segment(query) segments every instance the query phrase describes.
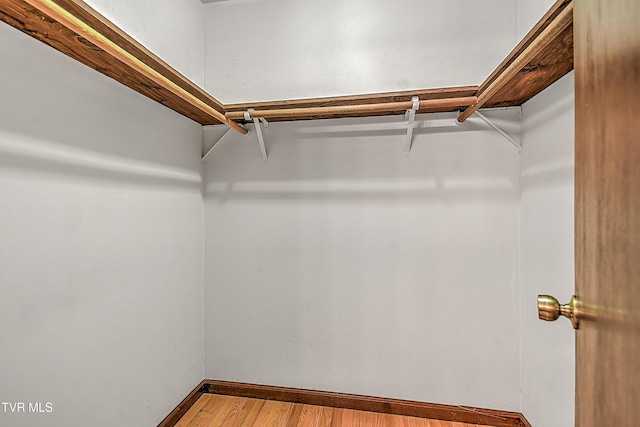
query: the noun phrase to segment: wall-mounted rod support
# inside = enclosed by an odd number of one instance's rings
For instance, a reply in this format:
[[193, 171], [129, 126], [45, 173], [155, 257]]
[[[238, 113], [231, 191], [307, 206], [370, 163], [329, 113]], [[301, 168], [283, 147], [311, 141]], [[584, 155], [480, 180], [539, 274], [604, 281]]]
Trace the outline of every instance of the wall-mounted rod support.
[[[297, 108], [282, 109], [256, 110], [250, 113], [252, 118], [261, 117], [267, 119], [275, 118], [282, 119], [294, 119], [303, 117], [340, 115], [379, 114], [401, 114], [405, 111], [413, 108], [413, 101], [405, 101], [403, 102], [394, 102], [371, 104], [336, 106]], [[466, 107], [471, 105], [478, 99], [474, 96], [468, 97], [448, 98], [424, 100], [419, 101], [419, 106], [418, 111], [426, 112], [449, 111], [453, 109]], [[245, 111], [237, 111], [235, 112], [226, 112], [226, 118], [233, 120], [243, 120]]]
[[261, 125], [261, 121], [264, 125], [266, 130], [268, 130], [269, 123], [265, 118], [259, 117], [253, 117], [255, 109], [250, 108], [243, 113], [243, 118], [248, 121], [251, 120], [253, 121], [261, 152], [263, 162], [267, 162], [268, 158], [265, 144], [262, 132]]
[[258, 118], [254, 118], [253, 121], [255, 126], [256, 132], [258, 139], [262, 157], [263, 161], [263, 162], [267, 162], [268, 158], [265, 144], [261, 128], [261, 126], [260, 122]]
[[229, 128], [212, 146], [206, 153], [202, 158], [202, 162], [205, 162], [206, 158], [219, 146], [221, 145], [221, 144], [233, 130], [232, 128]]
[[88, 41], [151, 80], [192, 105], [201, 111], [228, 125], [235, 130], [245, 135], [248, 130], [229, 119], [222, 113], [193, 95], [127, 51], [123, 48], [67, 10], [51, 0], [24, 0], [30, 5], [84, 39]]
[[407, 125], [407, 131], [404, 150], [405, 150], [405, 158], [409, 158], [411, 149], [415, 118], [416, 112], [419, 109], [420, 103], [418, 96], [414, 96], [412, 99], [412, 107], [405, 112], [405, 122]]
[[[513, 145], [517, 148], [520, 153], [522, 149], [521, 145], [501, 129], [485, 116], [478, 111], [474, 113], [479, 117], [492, 128], [506, 139]], [[458, 124], [462, 124], [458, 121], [457, 122]]]
[[458, 120], [461, 124], [480, 108], [502, 88], [551, 42], [557, 38], [565, 28], [573, 22], [573, 3], [569, 3], [565, 8], [537, 38], [483, 91], [479, 93], [476, 101], [458, 115]]

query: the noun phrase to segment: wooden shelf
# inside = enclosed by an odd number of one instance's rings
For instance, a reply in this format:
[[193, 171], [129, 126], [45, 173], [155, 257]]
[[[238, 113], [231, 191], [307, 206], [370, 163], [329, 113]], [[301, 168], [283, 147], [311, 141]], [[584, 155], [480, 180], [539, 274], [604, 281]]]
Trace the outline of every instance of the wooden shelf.
[[[536, 56], [513, 78], [500, 90], [486, 102], [485, 107], [493, 107], [516, 106], [521, 105], [565, 75], [573, 69], [573, 25], [571, 22], [558, 37], [554, 38], [540, 54]], [[535, 40], [543, 33], [560, 13], [571, 4], [572, 0], [559, 0], [553, 6], [482, 84], [477, 92], [478, 97], [490, 84]]]
[[0, 4], [0, 20], [53, 47], [71, 57], [193, 120], [204, 125], [226, 123], [242, 133], [247, 131], [232, 120], [244, 120], [242, 113], [251, 107], [257, 111], [251, 117], [260, 117], [261, 111], [272, 121], [283, 121], [404, 114], [412, 97], [418, 96], [421, 102], [419, 112], [448, 112], [469, 109], [468, 114], [460, 113], [463, 121], [475, 108], [516, 106], [521, 105], [573, 69], [573, 41], [572, 0], [558, 0], [547, 13], [480, 86], [468, 86], [336, 97], [273, 101], [223, 105], [209, 94], [171, 67], [90, 7], [80, 0], [2, 0]]
[[[451, 112], [470, 105], [470, 98], [475, 98], [475, 94], [478, 90], [478, 86], [463, 86], [465, 87], [443, 88], [394, 92], [363, 95], [316, 98], [235, 104], [229, 104], [225, 105], [227, 117], [242, 121], [241, 113], [252, 107], [256, 112], [277, 110], [283, 113], [279, 116], [269, 115], [268, 120], [273, 121], [322, 119], [329, 118], [358, 117], [403, 114], [409, 106], [402, 106], [401, 103], [411, 103], [412, 97], [418, 96], [421, 101], [442, 101], [430, 103], [429, 107], [420, 110], [420, 112]], [[369, 107], [376, 104], [381, 105], [386, 103], [386, 107], [374, 109]], [[294, 114], [288, 112], [289, 108]]]
[[[0, 4], [0, 19], [23, 32], [53, 47], [61, 52], [110, 77], [146, 96], [201, 124], [217, 124], [222, 123], [215, 116], [190, 102], [137, 70], [128, 63], [114, 57], [113, 53], [96, 45], [90, 39], [89, 34], [79, 34], [68, 28], [55, 18], [44, 13], [24, 0], [2, 0]], [[79, 20], [95, 33], [100, 34], [189, 94], [219, 113], [224, 114], [224, 107], [210, 95], [182, 75], [83, 2], [76, 0], [56, 0], [51, 2], [60, 7]]]
[[[499, 107], [520, 106], [573, 69], [573, 35], [572, 0], [558, 0], [536, 25], [479, 87], [471, 86], [340, 97], [274, 101], [225, 105], [227, 118], [242, 120], [241, 112], [251, 108], [257, 111], [251, 116], [266, 117], [271, 121], [288, 120], [302, 120], [347, 117], [360, 117], [378, 115], [404, 114], [407, 107], [400, 107], [399, 102], [407, 102], [414, 96], [419, 96], [421, 101], [441, 99], [442, 103], [430, 103], [432, 107], [419, 110], [420, 113], [453, 111], [463, 110], [471, 105], [467, 101], [473, 96], [477, 100], [486, 92], [493, 89], [493, 84], [499, 79], [504, 79], [506, 73], [514, 73], [512, 65], [523, 62], [524, 56], [531, 52], [532, 45], [542, 45], [541, 49], [534, 49], [535, 54], [505, 82], [497, 92], [484, 101], [482, 107]], [[390, 108], [386, 109], [382, 108], [372, 111], [368, 104], [390, 103]], [[278, 110], [282, 114], [274, 116], [270, 110]]]

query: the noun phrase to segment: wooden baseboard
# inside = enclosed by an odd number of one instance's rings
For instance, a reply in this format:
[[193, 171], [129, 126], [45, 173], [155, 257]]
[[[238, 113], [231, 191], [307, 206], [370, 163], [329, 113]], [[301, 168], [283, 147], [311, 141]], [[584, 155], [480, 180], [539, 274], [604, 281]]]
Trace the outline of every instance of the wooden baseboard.
[[273, 386], [213, 380], [203, 380], [157, 427], [173, 427], [203, 393], [217, 394], [305, 404], [368, 411], [448, 421], [485, 425], [496, 427], [532, 427], [521, 413], [463, 406], [458, 406], [394, 399], [341, 393]]
[[180, 419], [191, 407], [201, 396], [204, 392], [205, 386], [205, 382], [204, 380], [194, 388], [178, 405], [157, 427], [171, 427], [175, 426]]

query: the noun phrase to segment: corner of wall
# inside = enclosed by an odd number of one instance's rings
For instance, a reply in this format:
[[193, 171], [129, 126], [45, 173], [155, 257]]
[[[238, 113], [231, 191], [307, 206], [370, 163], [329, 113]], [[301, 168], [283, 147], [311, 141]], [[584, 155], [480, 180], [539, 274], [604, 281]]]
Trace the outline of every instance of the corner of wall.
[[520, 30], [522, 25], [520, 17], [521, 15], [521, 1], [523, 0], [516, 0], [516, 39], [518, 44], [521, 39], [521, 32]]
[[[573, 133], [573, 94], [571, 84], [573, 77], [569, 74], [523, 105], [522, 134], [520, 229], [521, 284], [520, 297], [520, 374], [521, 392], [520, 397], [521, 413], [536, 425], [552, 425], [567, 427], [573, 425], [573, 331], [564, 324], [543, 324], [537, 319], [535, 305], [536, 296], [541, 293], [562, 296], [573, 292], [573, 159], [572, 155]], [[543, 351], [549, 347], [555, 348], [553, 354]]]
[[[519, 333], [518, 352], [519, 376], [518, 382], [519, 402], [519, 412], [522, 413], [524, 408], [523, 403], [523, 309], [523, 294], [524, 278], [523, 267], [522, 222], [522, 205], [523, 191], [522, 168], [522, 158], [526, 149], [526, 143], [523, 132], [524, 128], [523, 124], [524, 118], [522, 106], [520, 106], [519, 134], [521, 149], [520, 156], [518, 157], [519, 169], [518, 182], [519, 194], [518, 217], [518, 263], [517, 267], [518, 271], [518, 329]], [[521, 1], [517, 0], [518, 9]]]
[[206, 88], [206, 67], [205, 52], [206, 54], [205, 46], [206, 40], [205, 33], [206, 29], [205, 24], [205, 16], [204, 3], [201, 8], [201, 18], [203, 31], [202, 34], [201, 55], [202, 61], [201, 65], [202, 79], [202, 84], [203, 88]]

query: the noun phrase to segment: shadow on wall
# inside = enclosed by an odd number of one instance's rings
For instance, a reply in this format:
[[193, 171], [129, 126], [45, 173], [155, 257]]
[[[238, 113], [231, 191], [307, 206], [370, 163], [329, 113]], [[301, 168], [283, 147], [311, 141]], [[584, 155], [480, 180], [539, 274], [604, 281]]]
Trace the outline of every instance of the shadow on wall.
[[198, 155], [200, 151], [200, 126], [191, 121], [52, 49], [9, 26], [1, 25], [0, 30], [0, 72], [3, 77], [0, 81], [0, 163], [3, 167], [109, 181], [199, 187], [200, 183]]
[[40, 174], [63, 176], [68, 176], [83, 180], [83, 182], [99, 180], [114, 183], [142, 185], [150, 185], [188, 188], [196, 190], [200, 188], [201, 182], [199, 171], [191, 170], [148, 162], [135, 160], [111, 154], [97, 153], [89, 149], [75, 148], [48, 141], [32, 140], [23, 135], [0, 132], [0, 166], [6, 170], [11, 169], [15, 170], [30, 171]]
[[[269, 159], [265, 164], [261, 161], [255, 133], [247, 137], [233, 136], [226, 140], [207, 161], [206, 193], [209, 199], [219, 203], [234, 199], [271, 200], [361, 200], [378, 201], [406, 199], [452, 201], [463, 199], [467, 201], [510, 200], [518, 190], [519, 155], [516, 149], [479, 119], [473, 119], [461, 126], [455, 124], [455, 113], [418, 115], [410, 158], [405, 160], [404, 151], [406, 127], [401, 116], [271, 123], [269, 131], [264, 133]], [[519, 128], [519, 108], [490, 112], [493, 120], [512, 135], [517, 135]], [[215, 141], [221, 131], [212, 129], [205, 132], [205, 140]]]
[[[525, 105], [527, 119], [523, 124], [523, 138], [527, 143], [532, 145], [523, 161], [521, 183], [523, 191], [527, 191], [545, 188], [556, 188], [572, 183], [574, 175], [574, 132], [565, 130], [566, 126], [562, 126], [568, 111], [572, 112], [574, 108], [573, 79], [566, 78], [559, 81], [557, 88], [544, 92], [544, 108], [539, 107], [540, 99], [535, 99]], [[562, 128], [562, 132], [557, 131]]]

